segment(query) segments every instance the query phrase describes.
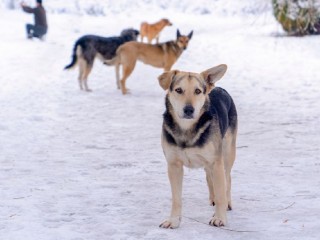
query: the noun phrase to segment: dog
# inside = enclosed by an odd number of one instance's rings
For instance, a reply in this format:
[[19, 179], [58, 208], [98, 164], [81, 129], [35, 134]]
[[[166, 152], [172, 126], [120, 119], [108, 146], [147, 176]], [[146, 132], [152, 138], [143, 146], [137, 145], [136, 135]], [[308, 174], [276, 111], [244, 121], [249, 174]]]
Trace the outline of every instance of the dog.
[[140, 31], [133, 29], [124, 29], [119, 37], [104, 37], [93, 35], [87, 35], [83, 36], [76, 41], [74, 45], [72, 56], [72, 62], [63, 69], [72, 69], [75, 65], [79, 65], [79, 76], [78, 78], [80, 89], [87, 91], [91, 91], [88, 87], [87, 80], [90, 73], [92, 69], [94, 61], [96, 57], [100, 58], [103, 61], [108, 59], [112, 59], [116, 55], [116, 51], [120, 45], [130, 41], [136, 41]]
[[[109, 61], [105, 61], [105, 64], [110, 65], [115, 65], [116, 71], [116, 77], [117, 85], [118, 89], [121, 89], [123, 94], [129, 93], [127, 88], [125, 84], [127, 79], [130, 75], [134, 69], [137, 61], [138, 60], [146, 64], [151, 65], [158, 68], [162, 68], [166, 71], [169, 71], [173, 65], [178, 59], [181, 55], [183, 51], [187, 49], [188, 44], [193, 34], [192, 30], [187, 36], [181, 35], [179, 30], [177, 30], [177, 37], [175, 41], [170, 41], [163, 43], [151, 45], [151, 44], [136, 42], [129, 42], [124, 44], [117, 49], [116, 57]], [[120, 81], [120, 65], [122, 65], [122, 77]]]
[[146, 37], [147, 37], [148, 44], [149, 42], [150, 44], [155, 37], [156, 39], [156, 43], [160, 42], [159, 41], [159, 35], [163, 28], [167, 26], [172, 26], [172, 24], [168, 19], [164, 18], [159, 21], [153, 24], [148, 24], [147, 22], [143, 22], [141, 23], [140, 32], [141, 42], [143, 42], [143, 38]]
[[233, 100], [226, 90], [219, 87], [215, 87], [215, 83], [222, 78], [228, 67], [223, 64], [199, 73], [183, 72], [178, 70], [166, 72], [158, 77], [159, 83], [162, 88], [167, 91], [165, 102], [166, 109], [163, 116], [162, 139], [162, 146], [168, 166], [168, 174], [171, 186], [172, 194], [172, 203], [171, 214], [169, 218], [159, 225], [163, 228], [175, 228], [179, 227], [181, 219], [183, 167], [196, 168], [203, 167], [206, 173], [206, 178], [209, 191], [209, 200], [214, 207], [215, 204], [215, 213], [208, 224], [215, 226], [225, 226], [227, 221], [226, 211], [232, 209], [231, 196], [231, 179], [230, 172], [235, 160], [236, 152], [236, 141], [238, 125], [237, 118], [237, 111]]

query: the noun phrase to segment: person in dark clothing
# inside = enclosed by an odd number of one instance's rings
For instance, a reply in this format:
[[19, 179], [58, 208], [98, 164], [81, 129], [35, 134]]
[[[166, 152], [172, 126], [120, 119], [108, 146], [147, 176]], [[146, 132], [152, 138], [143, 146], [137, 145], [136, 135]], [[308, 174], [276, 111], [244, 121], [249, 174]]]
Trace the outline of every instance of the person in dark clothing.
[[34, 25], [30, 24], [26, 24], [27, 37], [32, 40], [33, 36], [43, 40], [43, 36], [47, 33], [48, 26], [47, 25], [46, 12], [43, 6], [42, 5], [42, 0], [36, 0], [36, 4], [37, 4], [35, 8], [32, 8], [28, 6], [23, 2], [20, 4], [24, 12], [31, 13], [35, 14], [34, 15], [35, 23]]

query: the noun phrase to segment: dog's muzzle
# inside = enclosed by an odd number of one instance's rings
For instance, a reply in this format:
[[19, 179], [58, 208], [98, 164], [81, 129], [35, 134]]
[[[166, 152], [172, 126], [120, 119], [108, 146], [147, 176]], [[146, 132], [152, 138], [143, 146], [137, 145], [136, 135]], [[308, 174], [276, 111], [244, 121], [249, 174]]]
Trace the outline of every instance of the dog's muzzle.
[[184, 115], [183, 117], [187, 119], [191, 119], [193, 118], [194, 108], [190, 105], [186, 105], [183, 110], [184, 114]]

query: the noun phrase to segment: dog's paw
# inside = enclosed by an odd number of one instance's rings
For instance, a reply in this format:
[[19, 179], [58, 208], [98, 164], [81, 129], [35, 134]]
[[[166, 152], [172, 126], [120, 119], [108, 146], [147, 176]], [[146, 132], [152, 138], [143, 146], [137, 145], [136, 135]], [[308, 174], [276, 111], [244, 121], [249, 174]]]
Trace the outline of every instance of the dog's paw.
[[128, 89], [122, 89], [122, 93], [123, 95], [130, 94], [130, 90]]
[[91, 89], [87, 89], [84, 91], [88, 92], [92, 92], [92, 90]]
[[229, 202], [228, 205], [227, 210], [230, 211], [233, 209], [232, 206], [231, 202]]
[[209, 223], [209, 225], [217, 227], [221, 227], [226, 225], [226, 219], [219, 218], [215, 216], [213, 216]]
[[171, 229], [178, 228], [180, 224], [181, 220], [181, 218], [180, 217], [176, 217], [174, 218], [170, 218], [166, 220], [159, 225], [160, 228], [168, 228], [166, 229], [170, 228]]

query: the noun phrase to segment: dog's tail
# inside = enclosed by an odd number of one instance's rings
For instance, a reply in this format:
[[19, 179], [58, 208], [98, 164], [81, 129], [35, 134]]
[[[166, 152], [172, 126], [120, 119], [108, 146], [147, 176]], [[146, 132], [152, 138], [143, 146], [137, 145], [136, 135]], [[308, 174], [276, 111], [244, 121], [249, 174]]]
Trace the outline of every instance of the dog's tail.
[[78, 45], [78, 41], [74, 46], [72, 54], [72, 60], [70, 64], [64, 67], [64, 70], [70, 69], [74, 67], [77, 63], [79, 53], [80, 55], [81, 48], [79, 44]]

